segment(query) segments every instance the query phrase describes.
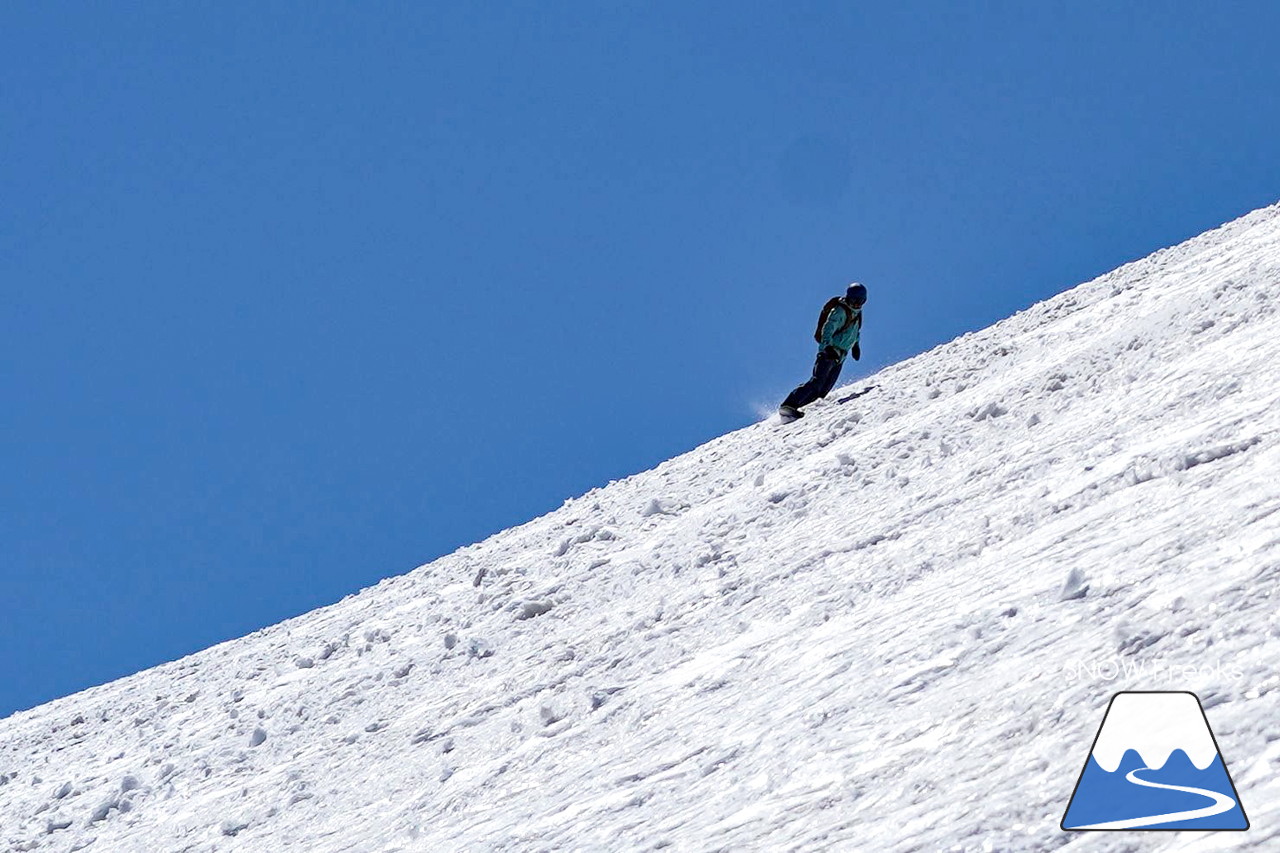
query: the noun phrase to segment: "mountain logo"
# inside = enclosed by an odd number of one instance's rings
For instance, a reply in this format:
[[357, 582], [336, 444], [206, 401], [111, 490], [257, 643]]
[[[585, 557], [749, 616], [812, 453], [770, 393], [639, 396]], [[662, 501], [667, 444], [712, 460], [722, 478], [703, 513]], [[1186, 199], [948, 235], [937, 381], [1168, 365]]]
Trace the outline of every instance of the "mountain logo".
[[1189, 692], [1128, 691], [1115, 694], [1112, 698], [1061, 823], [1062, 830], [1247, 830], [1250, 826], [1197, 695]]

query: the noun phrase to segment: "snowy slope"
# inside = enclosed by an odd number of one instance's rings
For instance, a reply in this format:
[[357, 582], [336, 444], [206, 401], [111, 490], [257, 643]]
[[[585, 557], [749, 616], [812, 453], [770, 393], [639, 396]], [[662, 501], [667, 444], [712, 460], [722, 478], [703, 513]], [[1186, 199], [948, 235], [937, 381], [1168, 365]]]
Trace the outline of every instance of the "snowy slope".
[[[753, 850], [939, 851], [1280, 849], [1280, 304], [1280, 205], [1154, 255], [839, 391], [795, 426], [759, 423], [327, 608], [177, 662], [0, 721], [0, 849], [122, 851]], [[1254, 828], [1232, 833], [1066, 834], [1057, 828], [1111, 693], [1121, 689], [1194, 689], [1200, 696]]]

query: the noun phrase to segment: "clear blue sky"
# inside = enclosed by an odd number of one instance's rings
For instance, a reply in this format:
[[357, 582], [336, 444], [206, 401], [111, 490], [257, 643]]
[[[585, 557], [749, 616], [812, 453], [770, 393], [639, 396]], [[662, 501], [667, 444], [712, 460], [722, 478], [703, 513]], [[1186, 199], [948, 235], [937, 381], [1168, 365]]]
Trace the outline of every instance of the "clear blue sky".
[[0, 512], [0, 715], [104, 682], [319, 607], [750, 422], [810, 371], [815, 311], [854, 277], [870, 286], [863, 351], [852, 378], [999, 319], [1071, 285], [1280, 198], [1280, 4], [1164, 2], [926, 3], [28, 3], [0, 8]]

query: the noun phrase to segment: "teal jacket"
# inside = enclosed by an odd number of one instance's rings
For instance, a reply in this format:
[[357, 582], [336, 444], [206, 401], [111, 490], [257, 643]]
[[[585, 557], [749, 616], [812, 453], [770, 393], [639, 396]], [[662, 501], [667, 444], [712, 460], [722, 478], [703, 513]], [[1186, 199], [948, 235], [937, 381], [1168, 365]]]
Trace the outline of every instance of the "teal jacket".
[[862, 321], [862, 312], [860, 308], [854, 308], [839, 296], [829, 301], [824, 308], [814, 337], [823, 348], [832, 347], [838, 350], [842, 359], [848, 352], [859, 344]]

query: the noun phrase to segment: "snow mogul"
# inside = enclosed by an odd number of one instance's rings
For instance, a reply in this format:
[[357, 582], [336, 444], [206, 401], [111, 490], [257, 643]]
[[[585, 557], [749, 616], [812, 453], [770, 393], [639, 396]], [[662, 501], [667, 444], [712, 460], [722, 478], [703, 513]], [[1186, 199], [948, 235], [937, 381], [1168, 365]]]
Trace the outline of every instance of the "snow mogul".
[[802, 408], [820, 398], [825, 398], [835, 385], [846, 357], [850, 353], [855, 360], [860, 360], [860, 334], [862, 323], [862, 308], [866, 300], [867, 290], [863, 284], [851, 283], [843, 296], [834, 297], [827, 302], [821, 312], [815, 333], [819, 349], [811, 378], [791, 392], [779, 408], [779, 414], [785, 423], [803, 417]]

